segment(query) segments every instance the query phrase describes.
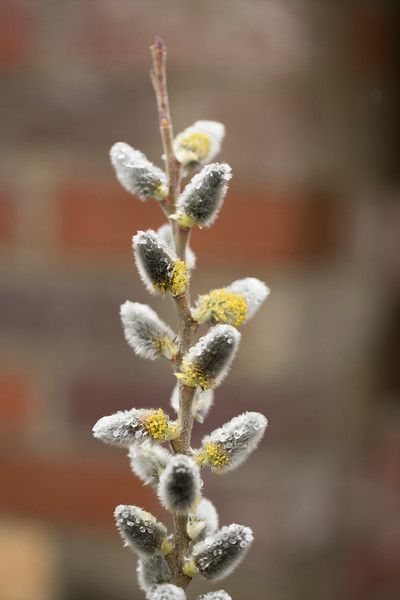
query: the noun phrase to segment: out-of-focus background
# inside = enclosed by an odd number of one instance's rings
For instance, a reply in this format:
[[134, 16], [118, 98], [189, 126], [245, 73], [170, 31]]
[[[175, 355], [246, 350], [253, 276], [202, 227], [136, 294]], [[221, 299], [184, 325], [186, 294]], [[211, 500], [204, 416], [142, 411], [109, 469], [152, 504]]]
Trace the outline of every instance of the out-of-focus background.
[[[245, 327], [239, 355], [204, 428], [196, 427], [195, 438], [246, 409], [263, 411], [271, 422], [262, 448], [242, 468], [222, 478], [205, 475], [207, 495], [218, 505], [222, 523], [240, 522], [255, 528], [255, 545], [244, 563], [223, 585], [235, 600], [394, 600], [400, 598], [400, 420], [399, 416], [400, 276], [399, 130], [397, 125], [399, 94], [395, 56], [400, 8], [397, 0], [331, 2], [318, 0], [168, 0], [0, 0], [1, 131], [0, 234], [0, 600], [120, 600], [140, 598], [135, 576], [136, 563], [114, 531], [112, 512], [117, 503], [139, 504], [162, 516], [152, 490], [141, 487], [130, 473], [126, 456], [93, 440], [90, 429], [99, 416], [134, 406], [166, 406], [174, 381], [167, 364], [136, 359], [122, 338], [118, 305], [127, 299], [148, 302], [172, 324], [175, 317], [168, 301], [147, 298], [131, 258], [130, 237], [139, 229], [159, 226], [164, 218], [154, 202], [142, 203], [121, 190], [108, 163], [108, 149], [114, 141], [126, 140], [161, 165], [155, 105], [149, 78], [149, 45], [157, 32], [169, 46], [169, 87], [176, 132], [200, 118], [222, 120], [228, 132], [220, 158], [231, 163], [235, 177], [219, 220], [210, 230], [193, 233], [192, 246], [199, 257], [192, 287], [195, 295], [249, 274], [266, 280], [273, 292], [261, 312]], [[190, 595], [213, 588], [197, 580]]]

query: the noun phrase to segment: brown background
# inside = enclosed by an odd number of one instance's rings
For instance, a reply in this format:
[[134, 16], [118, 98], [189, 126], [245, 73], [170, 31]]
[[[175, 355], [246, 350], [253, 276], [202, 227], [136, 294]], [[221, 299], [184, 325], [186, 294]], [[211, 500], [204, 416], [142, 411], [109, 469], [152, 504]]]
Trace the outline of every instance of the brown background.
[[[160, 226], [163, 216], [153, 203], [142, 204], [119, 188], [108, 162], [108, 148], [117, 140], [127, 141], [161, 164], [155, 106], [148, 76], [150, 43], [157, 32], [168, 44], [171, 103], [177, 132], [201, 117], [225, 122], [228, 136], [220, 158], [231, 163], [235, 177], [221, 217], [211, 230], [194, 233], [192, 245], [199, 257], [193, 287], [196, 294], [247, 275], [262, 277], [273, 290], [263, 310], [244, 328], [241, 350], [205, 427], [196, 429], [195, 438], [247, 408], [266, 413], [271, 425], [262, 447], [243, 468], [223, 478], [206, 477], [207, 494], [219, 506], [222, 523], [239, 522], [253, 526], [257, 540], [240, 569], [223, 586], [238, 600], [394, 600], [400, 597], [399, 435], [400, 261], [399, 256], [398, 95], [395, 47], [398, 37], [398, 1], [228, 0], [0, 0], [1, 135], [0, 192], [0, 600], [120, 600], [140, 598], [135, 579], [135, 560], [122, 546], [113, 526], [112, 511], [117, 503], [137, 503], [161, 515], [152, 491], [137, 484], [123, 454], [92, 440], [90, 428], [98, 417], [129, 406], [166, 406], [173, 382], [167, 365], [134, 358], [121, 335], [117, 306], [127, 299], [148, 302], [130, 255], [130, 237], [140, 228]], [[167, 302], [150, 300], [158, 312], [173, 324], [175, 315]], [[210, 587], [197, 581], [189, 598]]]

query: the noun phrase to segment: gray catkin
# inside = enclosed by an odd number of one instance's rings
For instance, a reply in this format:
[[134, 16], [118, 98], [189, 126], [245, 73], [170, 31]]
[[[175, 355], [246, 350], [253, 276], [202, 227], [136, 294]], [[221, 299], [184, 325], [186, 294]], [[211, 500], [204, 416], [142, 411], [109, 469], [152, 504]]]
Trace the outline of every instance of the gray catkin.
[[195, 545], [192, 552], [192, 558], [201, 575], [207, 579], [214, 581], [221, 579], [227, 576], [233, 571], [243, 558], [251, 545], [253, 539], [253, 535], [251, 529], [241, 525], [233, 524], [222, 528], [213, 535], [209, 536], [204, 540]]
[[135, 258], [139, 274], [148, 290], [152, 293], [160, 293], [159, 289], [170, 283], [173, 273], [174, 263], [176, 256], [173, 250], [167, 246], [152, 229], [147, 231], [139, 231], [133, 238], [133, 246]]
[[144, 484], [152, 485], [153, 487], [158, 485], [161, 472], [163, 471], [168, 463], [171, 456], [170, 452], [160, 445], [154, 444], [148, 444], [146, 443], [141, 445], [133, 444], [129, 447], [129, 452], [128, 454], [132, 471], [142, 480]]
[[187, 532], [190, 538], [197, 541], [201, 541], [206, 537], [216, 532], [219, 525], [219, 520], [217, 510], [211, 501], [205, 498], [202, 498], [195, 508], [195, 510], [188, 515]]
[[270, 288], [262, 281], [253, 277], [248, 277], [238, 280], [236, 280], [225, 288], [229, 291], [241, 295], [245, 298], [247, 306], [247, 319], [252, 318], [261, 306], [265, 300], [270, 294]]
[[133, 148], [125, 142], [117, 142], [111, 147], [110, 154], [110, 158], [118, 179], [124, 189], [133, 194], [143, 201], [153, 197], [159, 197], [166, 193], [166, 177], [162, 170], [157, 167], [150, 162], [143, 153]]
[[164, 507], [171, 511], [178, 513], [184, 513], [188, 512], [200, 494], [202, 484], [199, 472], [199, 468], [191, 458], [181, 454], [172, 457], [160, 477], [158, 488], [158, 495], [160, 500]]
[[[125, 337], [127, 342], [137, 355], [146, 358], [153, 360], [163, 354], [170, 358], [174, 349], [177, 351], [176, 340], [176, 335], [158, 316], [149, 306], [143, 304], [127, 301], [120, 307], [120, 314]], [[164, 338], [168, 341], [167, 346], [164, 342], [164, 349], [161, 343]]]
[[227, 189], [227, 184], [231, 177], [231, 169], [229, 165], [225, 164], [214, 163], [204, 167], [201, 172], [195, 175], [185, 188], [178, 200], [177, 205], [177, 214], [179, 218], [189, 217], [192, 222], [198, 226], [203, 227], [212, 225], [215, 220], [222, 205]]
[[[97, 421], [92, 430], [94, 437], [102, 441], [107, 444], [128, 449], [132, 444], [138, 444], [151, 440], [149, 434], [144, 425], [146, 418], [161, 411], [153, 409], [132, 409], [124, 411], [119, 411], [111, 415], [103, 417]], [[161, 442], [166, 440], [159, 439]]]
[[[192, 347], [184, 358], [183, 365], [193, 365], [198, 369], [206, 381], [206, 385], [202, 386], [200, 380], [195, 384], [204, 387], [215, 387], [220, 384], [227, 374], [236, 353], [240, 338], [240, 334], [235, 328], [230, 325], [216, 325], [210, 329], [208, 333], [198, 341], [196, 345]], [[182, 379], [185, 384], [185, 379]]]
[[226, 465], [215, 469], [212, 463], [209, 465], [220, 474], [232, 470], [242, 464], [256, 448], [263, 437], [268, 421], [265, 416], [257, 412], [245, 412], [226, 423], [222, 426], [203, 438], [203, 447], [207, 447], [208, 444], [216, 444], [222, 448], [228, 459]]
[[158, 521], [154, 516], [138, 507], [129, 505], [118, 505], [114, 513], [116, 524], [122, 538], [126, 544], [128, 546], [139, 555], [151, 555], [160, 550], [162, 543], [167, 536], [167, 531], [164, 525]]
[[170, 569], [166, 560], [161, 553], [155, 553], [154, 555], [146, 559], [141, 559], [138, 561], [137, 574], [140, 588], [147, 593], [155, 586], [161, 584], [170, 583], [172, 577]]

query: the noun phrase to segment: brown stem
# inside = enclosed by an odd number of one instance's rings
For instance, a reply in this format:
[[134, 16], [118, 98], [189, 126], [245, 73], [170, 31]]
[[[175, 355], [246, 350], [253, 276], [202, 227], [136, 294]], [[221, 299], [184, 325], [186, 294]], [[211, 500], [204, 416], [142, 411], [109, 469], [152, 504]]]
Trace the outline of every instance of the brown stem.
[[152, 67], [150, 75], [156, 97], [159, 119], [159, 126], [162, 140], [168, 185], [168, 197], [162, 202], [168, 215], [173, 212], [180, 184], [180, 165], [176, 159], [173, 150], [173, 130], [170, 112], [167, 87], [166, 70], [166, 64], [167, 52], [166, 47], [161, 38], [157, 37], [150, 48], [152, 56]]
[[[181, 174], [180, 164], [176, 160], [173, 149], [173, 129], [170, 114], [166, 75], [166, 47], [160, 38], [156, 38], [155, 43], [151, 46], [152, 62], [151, 79], [156, 95], [160, 127], [168, 185], [168, 195], [161, 205], [168, 218], [174, 212], [177, 198], [180, 192]], [[191, 541], [186, 532], [187, 516], [174, 514], [174, 549], [167, 558], [172, 574], [172, 583], [185, 589], [191, 580], [182, 571], [184, 560], [188, 553]], [[180, 383], [178, 422], [181, 431], [180, 436], [170, 444], [175, 453], [190, 454], [191, 433], [193, 424], [192, 406], [195, 390]], [[178, 315], [179, 331], [179, 352], [174, 362], [174, 367], [179, 369], [184, 355], [190, 348], [197, 325], [192, 318], [190, 310], [190, 293], [188, 284], [184, 293], [174, 299]], [[180, 227], [174, 220], [170, 219], [177, 254], [180, 259], [185, 260], [186, 249], [190, 234], [190, 229]]]

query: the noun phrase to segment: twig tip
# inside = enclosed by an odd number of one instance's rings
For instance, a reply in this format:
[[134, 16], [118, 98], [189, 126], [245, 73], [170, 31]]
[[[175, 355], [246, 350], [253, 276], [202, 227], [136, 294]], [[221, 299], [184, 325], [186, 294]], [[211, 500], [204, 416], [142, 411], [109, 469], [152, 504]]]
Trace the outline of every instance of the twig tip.
[[156, 34], [154, 40], [154, 42], [152, 46], [160, 50], [166, 50], [166, 46], [164, 42], [160, 36]]

